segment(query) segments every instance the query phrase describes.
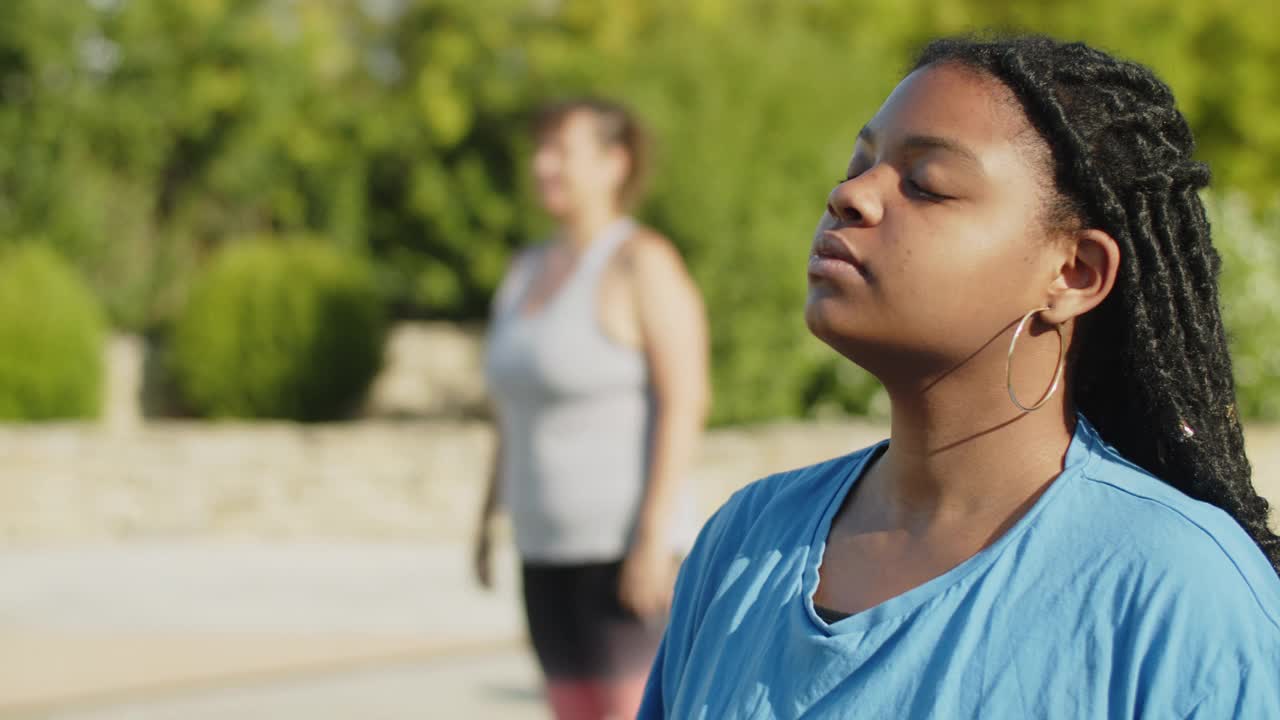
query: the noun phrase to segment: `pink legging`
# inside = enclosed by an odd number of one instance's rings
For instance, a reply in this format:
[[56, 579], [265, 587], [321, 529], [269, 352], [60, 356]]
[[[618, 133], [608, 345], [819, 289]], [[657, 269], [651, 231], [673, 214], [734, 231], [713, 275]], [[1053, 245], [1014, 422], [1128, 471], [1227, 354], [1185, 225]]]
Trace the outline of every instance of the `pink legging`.
[[523, 593], [530, 638], [546, 682], [548, 701], [557, 720], [603, 720], [607, 718], [635, 718], [642, 696], [645, 682], [663, 634], [663, 618], [644, 620], [620, 605], [617, 588], [621, 561], [563, 565], [524, 562], [522, 569]]
[[556, 720], [631, 720], [635, 718], [642, 698], [646, 680], [646, 675], [635, 675], [605, 681], [594, 679], [580, 681], [561, 679], [549, 681], [547, 685], [547, 697]]

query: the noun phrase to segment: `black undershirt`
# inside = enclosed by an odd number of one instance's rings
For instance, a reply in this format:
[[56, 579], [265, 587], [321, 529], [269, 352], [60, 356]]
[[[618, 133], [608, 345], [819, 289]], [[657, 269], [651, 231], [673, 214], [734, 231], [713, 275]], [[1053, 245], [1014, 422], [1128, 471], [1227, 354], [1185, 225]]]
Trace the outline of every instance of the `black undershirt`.
[[814, 607], [816, 613], [822, 620], [828, 624], [833, 624], [850, 616], [852, 614], [831, 609], [815, 604]]

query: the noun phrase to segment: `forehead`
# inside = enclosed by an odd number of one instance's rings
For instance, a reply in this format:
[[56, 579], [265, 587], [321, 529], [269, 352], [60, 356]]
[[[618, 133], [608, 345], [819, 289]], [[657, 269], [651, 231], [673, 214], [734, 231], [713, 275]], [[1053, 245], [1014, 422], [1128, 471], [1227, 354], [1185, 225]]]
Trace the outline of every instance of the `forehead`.
[[893, 91], [867, 126], [881, 142], [912, 136], [932, 136], [952, 141], [971, 150], [986, 167], [1032, 145], [1043, 145], [1011, 91], [997, 80], [977, 71], [954, 64], [938, 64], [918, 69], [905, 78]]
[[567, 145], [599, 145], [598, 130], [596, 116], [588, 109], [576, 109], [568, 112], [542, 128], [538, 135], [538, 143], [555, 142]]

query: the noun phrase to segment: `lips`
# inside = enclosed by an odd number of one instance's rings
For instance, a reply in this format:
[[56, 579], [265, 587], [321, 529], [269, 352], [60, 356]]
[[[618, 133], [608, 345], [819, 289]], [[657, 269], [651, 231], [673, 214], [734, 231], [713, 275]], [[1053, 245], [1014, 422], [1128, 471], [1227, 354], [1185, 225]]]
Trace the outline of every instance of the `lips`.
[[830, 230], [821, 232], [814, 241], [811, 252], [812, 257], [821, 260], [832, 260], [850, 265], [861, 274], [866, 275], [866, 270], [861, 261], [857, 258], [852, 249]]

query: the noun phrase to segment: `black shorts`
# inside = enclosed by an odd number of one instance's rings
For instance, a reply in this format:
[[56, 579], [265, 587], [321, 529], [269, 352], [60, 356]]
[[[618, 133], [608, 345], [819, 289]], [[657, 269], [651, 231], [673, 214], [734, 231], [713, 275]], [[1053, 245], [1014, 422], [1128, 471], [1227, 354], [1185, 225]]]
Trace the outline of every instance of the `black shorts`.
[[532, 644], [545, 675], [551, 680], [608, 680], [648, 673], [661, 640], [667, 618], [643, 619], [621, 605], [617, 596], [621, 561], [564, 565], [524, 562], [522, 569], [524, 604]]

